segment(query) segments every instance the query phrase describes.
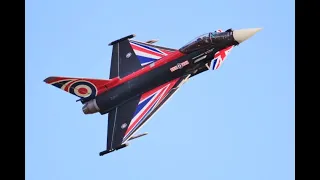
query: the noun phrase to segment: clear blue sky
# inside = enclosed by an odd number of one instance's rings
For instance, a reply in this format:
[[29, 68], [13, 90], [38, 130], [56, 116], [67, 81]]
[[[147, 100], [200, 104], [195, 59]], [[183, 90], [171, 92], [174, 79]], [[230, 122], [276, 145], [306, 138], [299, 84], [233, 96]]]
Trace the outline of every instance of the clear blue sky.
[[[294, 137], [295, 107], [294, 90], [294, 1], [261, 0], [227, 0], [221, 1], [199, 0], [190, 2], [169, 0], [155, 1], [140, 0], [132, 1], [118, 1], [96, 0], [89, 1], [71, 0], [26, 0], [26, 180], [98, 180], [102, 179], [151, 180], [177, 179], [192, 180], [294, 180]], [[159, 39], [158, 45], [179, 48], [197, 36], [220, 28], [226, 29], [263, 27], [264, 29], [232, 51], [220, 69], [204, 73], [190, 80], [179, 91], [139, 132], [149, 132], [149, 135], [133, 141], [129, 147], [102, 157], [97, 154], [105, 148], [107, 129], [107, 117], [99, 114], [83, 115], [80, 103], [75, 103], [78, 98], [42, 82], [46, 77], [54, 75], [62, 76], [108, 78], [112, 48], [108, 46], [109, 42], [135, 32], [137, 40]]]

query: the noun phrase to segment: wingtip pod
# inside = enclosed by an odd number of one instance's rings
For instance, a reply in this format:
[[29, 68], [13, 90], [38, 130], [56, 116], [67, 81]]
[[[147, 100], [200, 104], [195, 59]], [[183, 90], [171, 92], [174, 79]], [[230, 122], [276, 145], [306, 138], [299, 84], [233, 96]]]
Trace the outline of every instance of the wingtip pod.
[[119, 150], [128, 146], [130, 145], [128, 143], [124, 143], [126, 144], [123, 144], [116, 148], [112, 150], [107, 151], [109, 150], [107, 150], [100, 152], [99, 155], [102, 156], [112, 152], [115, 151]]
[[247, 28], [249, 29], [244, 29], [234, 30], [233, 33], [234, 40], [238, 42], [239, 44], [245, 41], [251, 37], [258, 32], [262, 30], [262, 28]]
[[131, 39], [135, 37], [137, 35], [134, 34], [130, 34], [132, 35], [129, 35], [114, 41], [110, 43], [109, 42], [109, 46], [116, 44], [127, 39]]

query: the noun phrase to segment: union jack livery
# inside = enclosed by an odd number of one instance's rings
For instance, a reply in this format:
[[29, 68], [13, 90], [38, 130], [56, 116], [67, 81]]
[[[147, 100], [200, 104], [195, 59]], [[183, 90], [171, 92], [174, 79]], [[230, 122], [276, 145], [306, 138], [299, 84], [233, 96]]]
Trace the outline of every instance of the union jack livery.
[[131, 40], [130, 43], [131, 46], [140, 62], [142, 66], [144, 66], [168, 55], [175, 51], [174, 49], [167, 48], [154, 46], [150, 46], [150, 44], [145, 43]]
[[234, 46], [230, 46], [217, 52], [214, 56], [214, 58], [211, 64], [212, 64], [212, 70], [215, 70], [219, 68], [222, 64], [226, 57], [230, 52]]
[[99, 112], [101, 115], [108, 114], [108, 124], [106, 148], [104, 151], [100, 152], [100, 156], [128, 146], [128, 142], [139, 137], [146, 135], [148, 133], [136, 134], [151, 118], [172, 96], [184, 83], [192, 77], [209, 69], [216, 70], [221, 66], [225, 59], [232, 49], [258, 32], [261, 28], [235, 30], [229, 29], [225, 31], [219, 30], [202, 35], [178, 49], [154, 45], [158, 40], [151, 40], [144, 42], [132, 40], [135, 35], [130, 35], [114, 41], [109, 44], [112, 48], [111, 62], [109, 79], [78, 78], [70, 77], [52, 76], [45, 79], [45, 82], [78, 97], [83, 106], [82, 110], [84, 114], [91, 114]]
[[168, 94], [172, 88], [176, 83], [178, 80], [178, 78], [167, 83], [149, 91], [143, 94], [141, 97], [133, 117], [129, 125], [124, 137], [123, 142], [125, 142], [132, 133], [136, 131], [141, 125], [145, 123], [146, 118], [163, 100]]

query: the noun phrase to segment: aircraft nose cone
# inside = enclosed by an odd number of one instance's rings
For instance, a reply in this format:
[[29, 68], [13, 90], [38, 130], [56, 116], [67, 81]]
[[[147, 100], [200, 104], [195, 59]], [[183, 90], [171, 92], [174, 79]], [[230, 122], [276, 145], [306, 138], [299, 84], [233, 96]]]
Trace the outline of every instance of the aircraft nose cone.
[[261, 30], [263, 29], [261, 28], [249, 28], [251, 29], [246, 29], [234, 30], [233, 33], [234, 40], [238, 42], [239, 44], [243, 42], [251, 37], [256, 33]]

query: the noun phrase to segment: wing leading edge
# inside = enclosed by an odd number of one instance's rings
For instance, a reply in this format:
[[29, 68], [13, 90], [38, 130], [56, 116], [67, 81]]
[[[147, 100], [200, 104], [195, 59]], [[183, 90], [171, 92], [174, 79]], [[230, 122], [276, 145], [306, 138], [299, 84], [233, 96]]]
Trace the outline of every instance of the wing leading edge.
[[122, 148], [127, 146], [127, 142], [132, 139], [134, 134], [158, 111], [181, 86], [190, 76], [190, 75], [175, 79], [134, 98], [128, 102], [116, 108], [108, 114], [108, 133], [106, 151], [100, 152], [100, 156]]

